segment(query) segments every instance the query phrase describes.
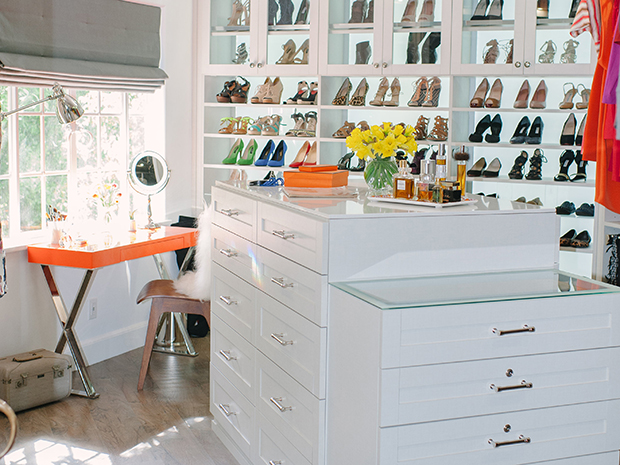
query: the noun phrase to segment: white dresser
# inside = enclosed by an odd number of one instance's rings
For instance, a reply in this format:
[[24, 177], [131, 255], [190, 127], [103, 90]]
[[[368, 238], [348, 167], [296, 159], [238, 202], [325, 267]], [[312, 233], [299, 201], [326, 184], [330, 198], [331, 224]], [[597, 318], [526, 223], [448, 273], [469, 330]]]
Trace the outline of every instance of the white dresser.
[[620, 290], [558, 274], [558, 228], [554, 210], [483, 197], [476, 205], [440, 210], [423, 207], [411, 209], [356, 200], [290, 200], [277, 188], [243, 188], [221, 183], [213, 189], [213, 284], [212, 291], [211, 408], [214, 430], [241, 464], [283, 465], [520, 464], [550, 461], [550, 465], [617, 465], [620, 436], [620, 382], [617, 370], [620, 340], [616, 323], [620, 309]]

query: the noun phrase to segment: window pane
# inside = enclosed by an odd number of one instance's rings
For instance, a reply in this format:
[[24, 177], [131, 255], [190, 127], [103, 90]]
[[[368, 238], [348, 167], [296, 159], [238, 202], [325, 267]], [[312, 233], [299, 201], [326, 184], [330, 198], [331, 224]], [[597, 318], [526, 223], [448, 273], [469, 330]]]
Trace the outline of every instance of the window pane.
[[[18, 106], [20, 107], [36, 101], [40, 99], [40, 88], [26, 87], [20, 87], [18, 90]], [[37, 112], [41, 111], [41, 105], [37, 105], [33, 107], [23, 111]]]
[[145, 150], [145, 139], [144, 116], [133, 116], [129, 118], [129, 154], [130, 160], [134, 156], [141, 152]]
[[68, 150], [67, 141], [64, 135], [63, 126], [59, 124], [56, 116], [44, 116], [45, 138], [45, 157], [46, 171], [55, 171], [66, 170], [68, 166]]
[[140, 93], [135, 94], [128, 94], [128, 111], [130, 115], [137, 114], [145, 114], [148, 103], [149, 97], [153, 94]]
[[51, 205], [56, 208], [62, 213], [67, 213], [68, 209], [68, 184], [66, 175], [58, 175], [56, 176], [48, 176], [46, 179], [46, 205]]
[[9, 142], [8, 133], [9, 121], [5, 119], [2, 123], [1, 127], [2, 127], [0, 134], [0, 175], [4, 175], [8, 174], [9, 170], [8, 162], [9, 158], [8, 154], [9, 150]]
[[81, 104], [86, 114], [87, 113], [97, 113], [99, 106], [99, 91], [87, 91], [83, 90], [76, 93], [78, 102]]
[[41, 143], [40, 139], [41, 129], [41, 118], [38, 116], [22, 116], [19, 116], [19, 165], [21, 173], [37, 172], [41, 172]]
[[112, 114], [120, 114], [122, 111], [122, 98], [123, 94], [120, 92], [101, 92], [101, 113]]
[[97, 121], [96, 117], [88, 116], [83, 116], [78, 123], [79, 131], [74, 132], [74, 134], [77, 152], [77, 169], [92, 168], [97, 168], [97, 158], [96, 154], [97, 144]]
[[0, 180], [0, 221], [2, 225], [2, 233], [3, 237], [9, 237], [10, 228], [9, 219], [9, 201], [10, 197], [9, 190], [9, 184], [8, 180]]
[[[120, 139], [120, 119], [117, 117], [101, 117], [101, 153], [102, 167], [106, 170], [112, 170], [121, 168], [125, 165], [124, 161], [125, 157], [124, 151]], [[121, 164], [121, 159], [124, 162]]]
[[22, 231], [28, 231], [37, 229], [41, 229], [41, 183], [40, 178], [36, 177], [31, 178], [24, 178], [20, 180], [20, 226]]

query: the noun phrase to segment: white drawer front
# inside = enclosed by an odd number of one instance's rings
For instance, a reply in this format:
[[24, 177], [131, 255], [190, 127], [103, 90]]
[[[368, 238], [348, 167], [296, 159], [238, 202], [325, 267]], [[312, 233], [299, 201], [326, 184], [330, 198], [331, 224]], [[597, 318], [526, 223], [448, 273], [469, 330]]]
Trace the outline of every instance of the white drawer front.
[[265, 294], [258, 290], [257, 298], [256, 347], [307, 389], [319, 398], [325, 398], [326, 328], [321, 328]]
[[606, 453], [593, 455], [589, 455], [551, 461], [540, 462], [536, 462], [536, 464], [545, 465], [618, 465], [619, 461], [619, 452], [610, 452]]
[[457, 363], [383, 370], [381, 377], [381, 426], [390, 426], [471, 416], [597, 401], [620, 398], [620, 370], [617, 363], [620, 358], [620, 348], [602, 349]]
[[212, 266], [213, 284], [212, 288], [211, 311], [239, 333], [247, 340], [252, 342], [254, 338], [253, 333], [255, 321], [255, 299], [256, 289], [252, 286], [220, 266], [216, 264]]
[[311, 463], [302, 456], [299, 452], [265, 417], [258, 413], [257, 417], [258, 421], [257, 452], [257, 456], [254, 460], [254, 464], [269, 465], [283, 465], [287, 464], [296, 465], [311, 465]]
[[256, 201], [247, 197], [235, 194], [216, 187], [212, 187], [213, 203], [213, 218], [212, 222], [253, 242], [256, 242]]
[[282, 257], [264, 248], [258, 246], [258, 273], [260, 277], [258, 281], [259, 287], [267, 294], [273, 297], [320, 326], [326, 326], [327, 310], [327, 277], [308, 269]]
[[255, 377], [255, 348], [215, 315], [212, 315], [211, 338], [211, 362], [244, 396], [254, 403], [255, 391], [254, 387]]
[[[620, 333], [617, 322], [620, 310], [615, 303], [616, 295], [595, 295], [509, 301], [407, 309], [383, 313], [383, 328], [382, 367], [386, 368], [451, 362], [573, 350], [610, 347], [620, 345]], [[616, 326], [611, 324], [616, 318]]]
[[254, 407], [219, 371], [213, 364], [211, 364], [210, 375], [210, 386], [211, 412], [214, 418], [222, 427], [238, 447], [247, 457], [251, 457], [250, 453], [253, 441], [255, 418], [255, 411]]
[[[381, 465], [407, 464], [426, 465], [482, 464], [511, 465], [528, 464], [589, 454], [614, 451], [620, 447], [620, 400], [525, 411], [396, 427], [382, 428], [380, 432]], [[519, 440], [512, 445], [505, 443]]]
[[223, 267], [240, 277], [249, 283], [253, 282], [256, 269], [256, 245], [219, 227], [214, 225], [212, 228], [212, 242], [213, 246], [212, 255], [212, 260]]
[[268, 249], [321, 274], [327, 274], [327, 249], [324, 245], [324, 241], [327, 237], [327, 223], [277, 207], [263, 203], [258, 203], [258, 217], [257, 240], [258, 244]]
[[264, 415], [277, 429], [308, 461], [316, 464], [319, 451], [323, 449], [325, 402], [319, 400], [262, 354], [258, 353], [257, 360], [257, 385], [258, 389], [257, 406], [257, 411]]

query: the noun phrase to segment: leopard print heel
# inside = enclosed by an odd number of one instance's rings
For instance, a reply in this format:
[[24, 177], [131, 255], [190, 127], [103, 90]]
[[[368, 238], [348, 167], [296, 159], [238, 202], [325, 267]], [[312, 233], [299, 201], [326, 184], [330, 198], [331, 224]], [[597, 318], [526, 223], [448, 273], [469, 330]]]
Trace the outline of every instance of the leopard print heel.
[[350, 106], [365, 106], [366, 95], [369, 89], [369, 85], [364, 77], [360, 82], [353, 95], [349, 103]]

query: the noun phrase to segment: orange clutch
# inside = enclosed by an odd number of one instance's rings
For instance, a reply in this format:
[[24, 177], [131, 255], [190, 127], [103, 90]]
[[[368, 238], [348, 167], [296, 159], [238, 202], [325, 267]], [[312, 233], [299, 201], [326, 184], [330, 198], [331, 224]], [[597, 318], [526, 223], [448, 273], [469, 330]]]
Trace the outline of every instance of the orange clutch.
[[348, 185], [348, 179], [349, 171], [345, 170], [337, 170], [335, 171], [317, 171], [313, 172], [293, 171], [284, 171], [284, 185], [289, 187], [328, 188], [346, 186]]

